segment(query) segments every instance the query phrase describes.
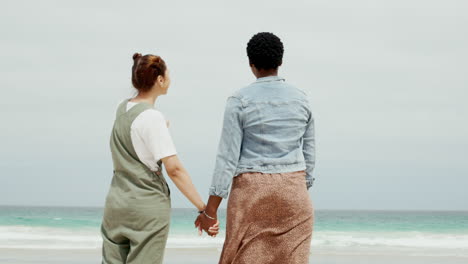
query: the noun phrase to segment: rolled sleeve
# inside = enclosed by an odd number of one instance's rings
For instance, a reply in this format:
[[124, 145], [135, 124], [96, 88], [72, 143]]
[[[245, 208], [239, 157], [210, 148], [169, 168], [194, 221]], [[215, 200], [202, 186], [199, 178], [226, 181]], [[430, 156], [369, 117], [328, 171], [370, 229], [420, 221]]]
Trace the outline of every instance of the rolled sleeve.
[[306, 179], [306, 183], [307, 189], [310, 189], [313, 185], [313, 181], [316, 179], [314, 178], [310, 179], [312, 180]]
[[216, 162], [209, 194], [225, 198], [228, 196], [231, 183], [237, 167], [240, 155], [243, 135], [242, 120], [241, 121], [242, 105], [239, 99], [232, 96], [228, 98], [225, 109], [223, 124], [220, 141], [218, 146], [218, 150], [216, 158]]
[[217, 188], [212, 186], [212, 187], [209, 188], [209, 195], [218, 196], [226, 199], [227, 198], [229, 193], [229, 189], [217, 189]]

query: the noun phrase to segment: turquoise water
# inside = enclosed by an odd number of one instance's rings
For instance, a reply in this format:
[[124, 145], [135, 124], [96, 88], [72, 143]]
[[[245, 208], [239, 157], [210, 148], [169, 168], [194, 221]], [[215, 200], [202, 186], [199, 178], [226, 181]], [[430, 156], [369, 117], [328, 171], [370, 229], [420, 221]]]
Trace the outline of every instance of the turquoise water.
[[74, 229], [95, 227], [99, 226], [102, 215], [102, 208], [98, 208], [72, 207], [68, 208], [64, 207], [10, 207], [2, 206], [0, 209], [0, 226], [20, 225], [38, 227], [38, 226], [47, 227], [51, 227], [70, 228]]
[[[315, 217], [314, 230], [319, 231], [414, 231], [440, 233], [468, 233], [468, 212], [418, 211], [356, 211], [334, 210], [315, 210]], [[35, 226], [77, 229], [84, 228], [96, 228], [100, 225], [103, 211], [103, 208], [71, 207], [18, 207], [0, 206], [0, 226], [10, 226], [14, 225]], [[193, 230], [193, 222], [197, 215], [196, 210], [192, 209], [179, 209], [177, 208], [172, 210], [171, 227], [177, 230]], [[225, 222], [226, 210], [220, 210], [219, 215], [222, 223]]]
[[[431, 211], [355, 211], [333, 210], [316, 210], [312, 245], [316, 247], [331, 248], [387, 248], [414, 249], [430, 252], [441, 250], [456, 255], [468, 254], [468, 212]], [[69, 207], [22, 207], [0, 206], [0, 248], [98, 248], [102, 244], [99, 229], [104, 208]], [[221, 247], [223, 242], [226, 210], [220, 210], [221, 233], [215, 239], [207, 236], [199, 237], [193, 224], [198, 212], [193, 209], [172, 209], [171, 228], [167, 247]]]

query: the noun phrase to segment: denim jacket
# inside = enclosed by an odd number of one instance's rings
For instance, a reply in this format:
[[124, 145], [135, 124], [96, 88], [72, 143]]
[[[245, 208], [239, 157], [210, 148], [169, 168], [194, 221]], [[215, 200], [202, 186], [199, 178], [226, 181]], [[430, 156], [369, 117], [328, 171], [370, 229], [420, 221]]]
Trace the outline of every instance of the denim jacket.
[[245, 172], [279, 173], [306, 170], [306, 176], [305, 183], [308, 190], [316, 179], [311, 176], [315, 163], [314, 121], [308, 99], [305, 92], [287, 83], [279, 76], [260, 77], [253, 83], [239, 90], [227, 99], [221, 136], [216, 159], [216, 163], [209, 194], [227, 198], [233, 177]]

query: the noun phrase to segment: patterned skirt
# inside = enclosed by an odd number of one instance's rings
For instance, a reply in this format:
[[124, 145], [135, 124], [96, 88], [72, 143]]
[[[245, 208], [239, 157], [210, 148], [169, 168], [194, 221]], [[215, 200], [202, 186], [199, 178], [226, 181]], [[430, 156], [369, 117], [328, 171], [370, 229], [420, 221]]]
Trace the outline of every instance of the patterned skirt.
[[234, 177], [230, 196], [228, 201], [226, 231], [226, 236], [219, 264], [265, 264], [269, 263], [282, 264], [308, 264], [313, 229], [314, 211], [312, 202], [307, 191], [304, 171], [284, 173], [244, 173]]

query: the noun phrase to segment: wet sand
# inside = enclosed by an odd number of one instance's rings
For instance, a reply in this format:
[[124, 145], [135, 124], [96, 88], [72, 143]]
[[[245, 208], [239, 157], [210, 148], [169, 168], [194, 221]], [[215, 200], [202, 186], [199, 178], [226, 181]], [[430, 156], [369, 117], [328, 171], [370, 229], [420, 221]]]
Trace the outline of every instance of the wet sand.
[[[33, 263], [46, 264], [79, 264], [100, 263], [101, 259], [100, 253], [100, 249], [87, 249], [83, 250], [77, 249], [62, 249], [58, 250], [44, 249], [0, 249], [0, 263], [5, 264], [28, 264]], [[407, 256], [379, 254], [366, 255], [350, 254], [341, 255], [340, 252], [326, 252], [326, 254], [320, 253], [312, 253], [310, 259], [310, 263], [325, 264], [372, 264], [376, 263], [385, 264], [438, 264], [442, 263], [459, 264], [464, 264], [468, 263], [468, 257], [440, 256]], [[198, 264], [217, 263], [220, 252], [219, 249], [192, 249], [167, 249], [165, 255], [165, 259], [164, 263], [171, 264]]]

